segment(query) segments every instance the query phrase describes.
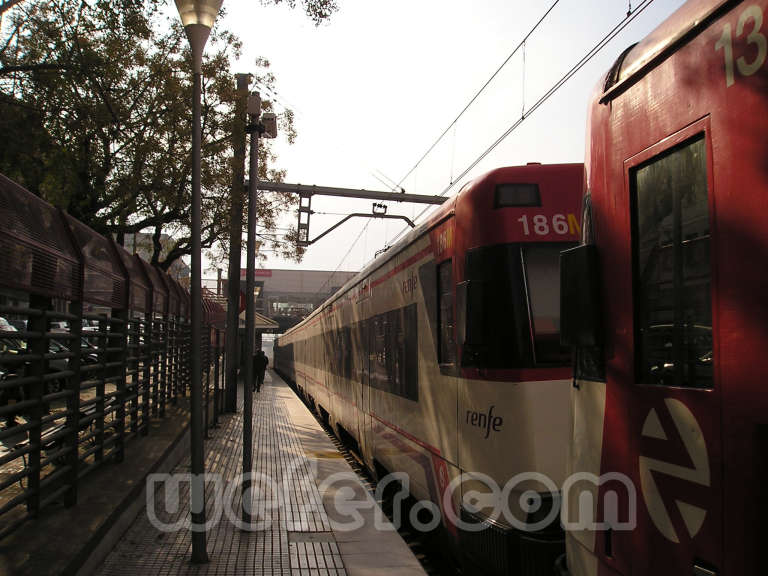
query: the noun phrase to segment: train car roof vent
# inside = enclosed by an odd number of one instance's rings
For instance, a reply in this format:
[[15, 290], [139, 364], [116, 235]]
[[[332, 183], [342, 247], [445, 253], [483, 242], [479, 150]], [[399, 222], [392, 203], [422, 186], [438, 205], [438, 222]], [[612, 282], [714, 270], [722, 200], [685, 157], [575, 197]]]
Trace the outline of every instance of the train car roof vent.
[[629, 53], [637, 44], [636, 42], [628, 47], [620, 54], [607, 74], [603, 90], [604, 93], [614, 86], [619, 81], [622, 64]]
[[541, 162], [528, 162], [527, 165], [541, 165]]

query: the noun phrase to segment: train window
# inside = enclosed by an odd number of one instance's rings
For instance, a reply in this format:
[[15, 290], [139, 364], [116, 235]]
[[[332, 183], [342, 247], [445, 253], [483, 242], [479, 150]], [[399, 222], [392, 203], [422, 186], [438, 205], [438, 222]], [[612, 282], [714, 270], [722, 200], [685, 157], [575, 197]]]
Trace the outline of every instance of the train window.
[[390, 312], [395, 320], [392, 324], [395, 328], [392, 344], [394, 352], [392, 356], [391, 375], [391, 381], [394, 385], [392, 392], [406, 398], [414, 400], [418, 400], [418, 350], [417, 311], [416, 304], [412, 304], [401, 309]]
[[403, 395], [405, 384], [405, 380], [402, 368], [404, 368], [403, 357], [402, 351], [404, 346], [404, 332], [401, 315], [399, 310], [394, 310], [387, 313], [387, 348], [389, 352], [387, 356], [388, 361], [387, 370], [389, 389], [392, 393], [399, 395]]
[[340, 362], [340, 349], [339, 344], [337, 341], [337, 332], [332, 329], [324, 333], [324, 337], [326, 353], [326, 357], [328, 358], [328, 372], [334, 375], [338, 374], [338, 369]]
[[569, 349], [560, 345], [560, 295], [559, 264], [560, 252], [573, 245], [556, 244], [538, 244], [522, 245], [524, 263], [531, 316], [531, 325], [534, 341], [535, 363], [558, 363], [565, 364], [571, 361]]
[[541, 206], [541, 199], [538, 184], [532, 183], [505, 183], [496, 186], [495, 195], [495, 208], [506, 207], [526, 207]]
[[373, 318], [373, 333], [372, 337], [373, 343], [373, 360], [371, 368], [371, 385], [380, 389], [387, 389], [388, 385], [388, 379], [387, 366], [388, 362], [386, 344], [386, 320], [383, 315], [379, 315]]
[[373, 387], [413, 400], [418, 400], [418, 342], [417, 311], [415, 303], [404, 308], [393, 310], [373, 317], [374, 356], [371, 368], [370, 382]]
[[710, 288], [711, 279], [709, 246], [710, 240], [706, 152], [704, 134], [630, 171], [630, 179], [632, 190], [634, 239], [636, 344], [639, 378], [640, 383], [707, 388], [712, 386], [713, 362], [712, 318]]
[[438, 301], [439, 299], [438, 336], [439, 343], [438, 352], [439, 356], [438, 360], [440, 364], [454, 364], [456, 360], [456, 349], [454, 333], [454, 306], [452, 272], [452, 260], [447, 260], [439, 265], [438, 270]]
[[352, 375], [352, 347], [351, 330], [349, 326], [345, 326], [340, 332], [342, 349], [342, 355], [343, 361], [341, 367], [341, 375], [346, 379], [350, 379]]
[[[472, 306], [472, 298], [467, 301], [466, 324], [473, 326], [471, 360], [473, 366], [499, 369], [532, 366], [533, 356], [523, 278], [520, 247], [517, 243], [476, 248], [471, 250], [466, 255], [465, 278], [471, 283], [477, 285], [482, 292], [482, 305], [479, 310]], [[466, 365], [464, 355], [461, 362]]]
[[358, 382], [367, 385], [368, 363], [369, 356], [368, 343], [368, 322], [364, 320], [355, 324], [354, 328], [355, 342], [355, 348], [356, 354], [353, 360], [354, 367], [354, 373]]
[[418, 380], [419, 376], [418, 365], [419, 352], [418, 345], [418, 317], [416, 303], [406, 306], [403, 312], [405, 332], [404, 350], [405, 374], [405, 396], [410, 399], [414, 400], [418, 400]]

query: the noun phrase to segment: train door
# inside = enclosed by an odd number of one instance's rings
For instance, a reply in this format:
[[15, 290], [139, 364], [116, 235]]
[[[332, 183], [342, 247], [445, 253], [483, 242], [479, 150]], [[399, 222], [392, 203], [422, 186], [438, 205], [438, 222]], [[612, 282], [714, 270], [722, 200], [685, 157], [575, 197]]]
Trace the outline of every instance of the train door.
[[373, 445], [372, 424], [370, 410], [370, 361], [371, 339], [370, 321], [366, 319], [361, 321], [358, 325], [360, 343], [357, 360], [360, 366], [359, 377], [360, 386], [359, 406], [357, 413], [361, 455], [369, 467], [373, 468]]
[[[715, 370], [717, 363], [717, 324], [714, 262], [710, 258], [714, 226], [712, 162], [708, 118], [704, 119], [624, 162], [624, 174], [631, 232], [631, 257], [625, 263], [631, 268], [632, 290], [612, 296], [625, 301], [618, 308], [633, 313], [627, 320], [634, 330], [618, 331], [614, 342], [616, 357], [625, 361], [609, 369], [608, 380], [625, 387], [629, 421], [626, 430], [630, 452], [627, 474], [634, 480], [637, 493], [637, 528], [632, 532], [628, 563], [633, 574], [718, 574], [722, 563], [722, 450], [721, 393]], [[605, 557], [623, 553], [620, 549], [613, 550], [607, 533]]]

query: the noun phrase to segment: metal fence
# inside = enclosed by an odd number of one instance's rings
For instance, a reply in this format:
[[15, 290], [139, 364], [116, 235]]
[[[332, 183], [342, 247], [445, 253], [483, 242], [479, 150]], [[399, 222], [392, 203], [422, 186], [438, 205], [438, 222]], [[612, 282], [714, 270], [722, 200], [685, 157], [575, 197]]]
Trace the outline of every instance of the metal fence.
[[215, 423], [220, 406], [225, 310], [211, 297], [204, 302], [203, 351], [190, 350], [190, 296], [187, 290], [166, 274], [0, 175], [0, 539], [51, 503], [76, 505], [80, 480], [97, 467], [129, 458], [131, 438], [149, 433], [151, 418], [162, 418], [190, 391], [190, 353], [202, 354], [206, 426]]

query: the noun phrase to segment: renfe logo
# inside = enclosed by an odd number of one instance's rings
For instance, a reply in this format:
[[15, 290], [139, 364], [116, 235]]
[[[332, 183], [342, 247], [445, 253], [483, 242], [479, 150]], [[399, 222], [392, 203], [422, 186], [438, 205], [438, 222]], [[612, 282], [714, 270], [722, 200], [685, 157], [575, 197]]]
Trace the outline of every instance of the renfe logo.
[[674, 502], [691, 539], [697, 535], [705, 521], [707, 510], [688, 502], [688, 497], [683, 494], [661, 494], [656, 479], [665, 476], [706, 487], [711, 483], [709, 462], [706, 443], [698, 422], [687, 406], [677, 399], [666, 398], [665, 407], [675, 428], [665, 430], [656, 408], [651, 408], [643, 425], [642, 436], [668, 442], [673, 446], [680, 446], [686, 452], [679, 455], [679, 463], [656, 459], [644, 456], [639, 456], [639, 468], [642, 491], [650, 517], [657, 528], [667, 539], [675, 543], [680, 543], [680, 536], [676, 530], [665, 502]]
[[407, 295], [415, 293], [417, 285], [417, 278], [415, 272], [411, 272], [409, 277], [402, 281], [402, 289], [403, 293]]
[[485, 431], [484, 439], [488, 439], [491, 429], [497, 432], [500, 431], [503, 424], [503, 417], [493, 415], [494, 405], [492, 405], [489, 409], [488, 413], [478, 412], [467, 410], [466, 413], [466, 421], [469, 425]]

